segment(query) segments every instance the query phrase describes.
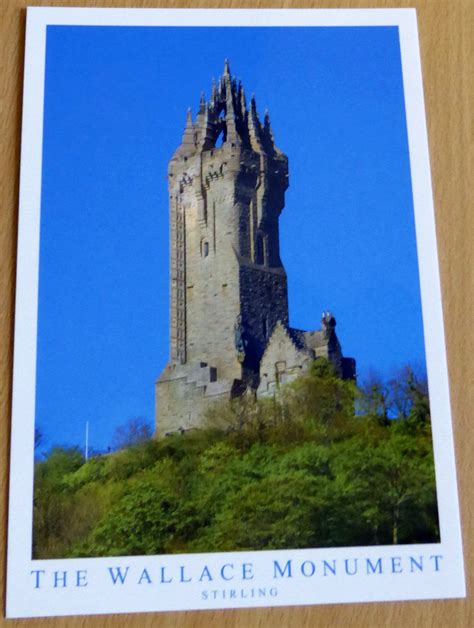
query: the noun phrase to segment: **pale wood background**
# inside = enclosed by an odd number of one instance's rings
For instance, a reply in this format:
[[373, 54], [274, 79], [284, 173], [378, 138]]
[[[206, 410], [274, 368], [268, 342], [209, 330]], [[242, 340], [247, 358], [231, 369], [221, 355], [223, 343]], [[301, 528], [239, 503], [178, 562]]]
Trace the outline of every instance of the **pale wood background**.
[[242, 1], [154, 2], [150, 0], [68, 0], [47, 2], [20, 0], [0, 0], [1, 21], [0, 28], [0, 201], [0, 259], [1, 263], [0, 318], [0, 530], [0, 588], [4, 610], [6, 528], [12, 361], [12, 337], [14, 317], [15, 269], [20, 141], [25, 9], [27, 5], [134, 7], [295, 7], [336, 8], [416, 6], [418, 17], [433, 180], [454, 426], [468, 588], [468, 598], [464, 600], [421, 602], [294, 607], [270, 609], [192, 612], [4, 621], [11, 627], [29, 624], [37, 626], [155, 626], [187, 628], [293, 626], [344, 626], [348, 628], [359, 626], [474, 626], [473, 605], [469, 596], [473, 586], [474, 512], [471, 454], [474, 450], [474, 335], [473, 331], [474, 287], [474, 213], [472, 189], [474, 182], [473, 160], [474, 64], [473, 54], [474, 32], [474, 0], [333, 0], [307, 2], [300, 0], [277, 3]]

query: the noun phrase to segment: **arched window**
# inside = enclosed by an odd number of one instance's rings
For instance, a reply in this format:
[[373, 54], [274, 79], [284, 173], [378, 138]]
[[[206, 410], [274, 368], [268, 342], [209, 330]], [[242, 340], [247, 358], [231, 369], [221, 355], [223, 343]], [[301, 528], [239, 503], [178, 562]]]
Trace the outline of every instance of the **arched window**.
[[201, 243], [201, 253], [202, 257], [207, 257], [209, 254], [209, 244], [207, 240], [203, 240]]
[[225, 140], [225, 128], [222, 128], [216, 140], [215, 145], [216, 148], [220, 148], [223, 144]]

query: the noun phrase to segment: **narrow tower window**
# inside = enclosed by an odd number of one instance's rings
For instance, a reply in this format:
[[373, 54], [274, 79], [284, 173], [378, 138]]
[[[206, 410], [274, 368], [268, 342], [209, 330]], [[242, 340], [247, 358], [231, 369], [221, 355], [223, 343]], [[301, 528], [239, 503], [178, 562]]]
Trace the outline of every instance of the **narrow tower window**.
[[209, 243], [206, 241], [204, 241], [202, 251], [203, 257], [207, 257], [209, 253]]
[[216, 140], [215, 145], [216, 148], [220, 148], [223, 144], [225, 142], [225, 138], [226, 132], [225, 133], [225, 128], [224, 126], [218, 135], [218, 136]]
[[257, 233], [256, 237], [255, 258], [255, 262], [258, 264], [262, 265], [264, 262], [264, 248], [263, 237], [261, 233]]

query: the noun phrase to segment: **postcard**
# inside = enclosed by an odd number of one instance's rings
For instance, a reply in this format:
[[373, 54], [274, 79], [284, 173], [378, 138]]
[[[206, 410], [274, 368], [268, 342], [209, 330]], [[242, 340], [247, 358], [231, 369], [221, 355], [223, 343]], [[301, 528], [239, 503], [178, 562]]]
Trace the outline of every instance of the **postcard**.
[[30, 8], [27, 17], [22, 139], [8, 546], [7, 615], [13, 617], [191, 610], [464, 597], [465, 585], [434, 216], [415, 10], [170, 10]]

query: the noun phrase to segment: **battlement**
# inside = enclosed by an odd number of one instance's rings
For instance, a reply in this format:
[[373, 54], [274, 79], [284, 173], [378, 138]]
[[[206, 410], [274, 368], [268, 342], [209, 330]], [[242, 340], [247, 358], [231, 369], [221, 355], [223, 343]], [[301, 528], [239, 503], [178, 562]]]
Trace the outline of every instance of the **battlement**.
[[157, 423], [157, 435], [161, 436], [176, 431], [186, 431], [201, 424], [204, 412], [213, 400], [223, 398], [230, 398], [232, 391], [239, 387], [240, 382], [224, 379], [218, 379], [216, 368], [203, 362], [182, 365], [169, 363], [156, 382], [156, 411], [160, 419]]

